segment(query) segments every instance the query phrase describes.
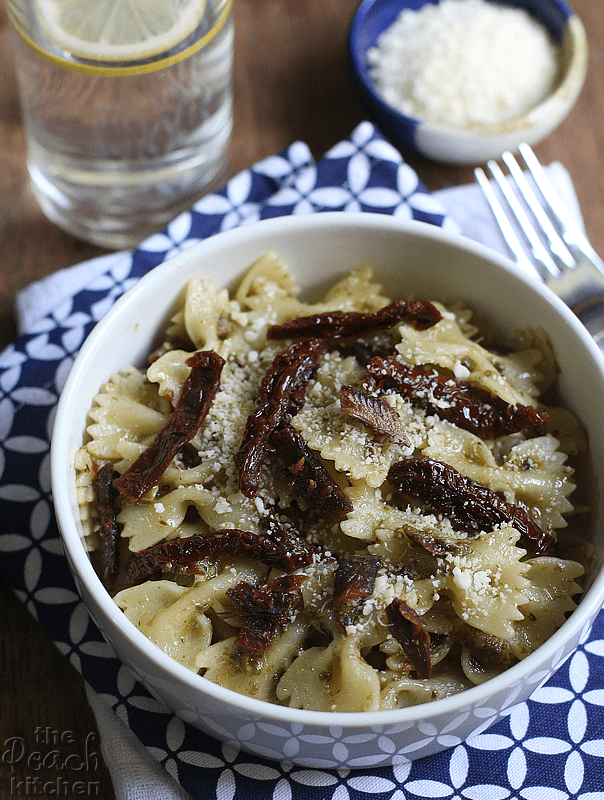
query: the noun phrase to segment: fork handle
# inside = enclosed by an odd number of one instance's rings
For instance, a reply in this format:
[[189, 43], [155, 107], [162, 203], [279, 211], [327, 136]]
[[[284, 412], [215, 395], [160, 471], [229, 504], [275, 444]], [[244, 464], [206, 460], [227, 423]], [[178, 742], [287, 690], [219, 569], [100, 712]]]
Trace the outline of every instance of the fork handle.
[[602, 352], [604, 353], [604, 296], [593, 298], [582, 306], [573, 310], [591, 335]]
[[554, 291], [561, 296], [587, 329], [604, 354], [604, 287], [601, 274], [590, 262], [582, 262], [579, 268], [565, 271], [562, 277], [556, 279]]

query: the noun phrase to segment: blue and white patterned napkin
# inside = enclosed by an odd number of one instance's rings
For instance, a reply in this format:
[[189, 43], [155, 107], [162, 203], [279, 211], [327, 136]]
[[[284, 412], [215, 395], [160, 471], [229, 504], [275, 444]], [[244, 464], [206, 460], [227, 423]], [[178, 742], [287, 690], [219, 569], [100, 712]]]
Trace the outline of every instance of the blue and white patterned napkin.
[[[509, 709], [507, 717], [493, 728], [444, 752], [413, 762], [401, 757], [396, 766], [357, 771], [341, 768], [314, 770], [264, 760], [211, 739], [174, 716], [146, 692], [104, 642], [77, 593], [64, 556], [52, 510], [49, 475], [49, 438], [57, 399], [74, 357], [86, 336], [112, 303], [145, 273], [179, 251], [219, 231], [278, 215], [314, 213], [329, 210], [382, 212], [456, 229], [455, 210], [462, 195], [448, 197], [449, 215], [422, 187], [415, 173], [369, 123], [363, 123], [316, 163], [304, 143], [295, 143], [283, 153], [267, 159], [233, 178], [221, 192], [207, 196], [160, 233], [149, 238], [136, 251], [114, 254], [58, 275], [27, 293], [19, 304], [25, 332], [0, 355], [0, 546], [4, 573], [19, 597], [85, 679], [103, 739], [103, 747], [119, 800], [184, 798], [230, 800], [415, 800], [419, 798], [549, 800], [604, 800], [604, 615], [600, 615], [590, 636], [555, 676], [526, 702]], [[346, 748], [332, 746], [334, 765]], [[426, 724], [426, 738], [436, 735]], [[325, 739], [326, 752], [333, 743]]]

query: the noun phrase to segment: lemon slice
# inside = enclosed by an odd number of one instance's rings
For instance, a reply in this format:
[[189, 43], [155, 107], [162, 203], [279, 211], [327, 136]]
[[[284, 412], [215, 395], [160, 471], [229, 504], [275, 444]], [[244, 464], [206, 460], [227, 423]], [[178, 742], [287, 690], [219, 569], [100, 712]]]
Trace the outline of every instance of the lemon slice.
[[38, 18], [45, 35], [59, 48], [79, 57], [99, 61], [137, 61], [146, 59], [169, 50], [177, 45], [196, 29], [202, 19], [206, 5], [206, 0], [36, 0]]

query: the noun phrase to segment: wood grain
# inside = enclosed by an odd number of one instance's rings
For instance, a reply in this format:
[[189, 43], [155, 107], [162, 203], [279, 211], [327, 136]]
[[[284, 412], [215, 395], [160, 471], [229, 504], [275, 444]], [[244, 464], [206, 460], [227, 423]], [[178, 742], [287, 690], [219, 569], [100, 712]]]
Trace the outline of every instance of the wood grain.
[[[365, 117], [349, 76], [346, 51], [347, 30], [359, 0], [235, 0], [236, 49], [235, 64], [235, 122], [231, 153], [231, 175], [297, 140], [305, 140], [316, 158], [351, 131]], [[0, 348], [9, 343], [16, 334], [13, 306], [16, 293], [33, 280], [106, 251], [82, 242], [52, 226], [39, 211], [28, 188], [25, 161], [25, 141], [11, 56], [9, 27], [4, 4], [0, 12], [0, 208]], [[71, 733], [78, 744], [97, 728], [88, 708], [81, 679], [9, 589], [0, 592], [0, 746], [11, 737], [23, 737], [30, 749], [35, 748], [35, 728]], [[597, 250], [604, 256], [604, 183], [601, 172], [604, 153], [604, 20], [599, 1], [575, 0], [573, 4], [586, 26], [590, 51], [588, 76], [583, 92], [568, 119], [535, 150], [544, 163], [560, 158], [572, 175], [589, 236]], [[443, 166], [403, 153], [430, 190], [473, 181], [472, 169]], [[100, 782], [98, 797], [114, 797], [108, 774], [101, 763], [88, 777]], [[10, 766], [0, 760], [0, 799], [12, 797]]]

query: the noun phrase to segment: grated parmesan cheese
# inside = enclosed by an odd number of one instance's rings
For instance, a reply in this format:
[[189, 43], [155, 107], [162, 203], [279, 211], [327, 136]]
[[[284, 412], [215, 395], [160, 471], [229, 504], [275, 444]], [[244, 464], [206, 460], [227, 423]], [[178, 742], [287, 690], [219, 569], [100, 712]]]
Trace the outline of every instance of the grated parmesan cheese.
[[502, 123], [528, 112], [551, 92], [557, 73], [557, 50], [544, 27], [525, 10], [494, 4], [485, 0], [442, 0], [438, 4], [427, 3], [417, 11], [406, 9], [378, 39], [375, 47], [369, 49], [367, 56], [371, 76], [384, 99], [394, 108], [407, 116], [461, 128]]

